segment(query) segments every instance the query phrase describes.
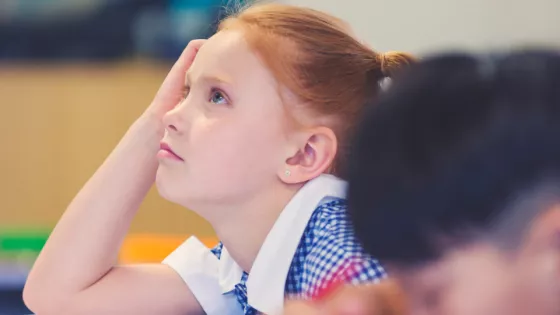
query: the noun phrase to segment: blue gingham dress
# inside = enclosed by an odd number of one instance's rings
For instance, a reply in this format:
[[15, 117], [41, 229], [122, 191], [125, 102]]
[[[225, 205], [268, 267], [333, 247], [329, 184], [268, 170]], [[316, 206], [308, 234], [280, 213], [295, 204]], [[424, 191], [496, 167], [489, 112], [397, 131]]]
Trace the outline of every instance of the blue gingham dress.
[[[347, 203], [342, 199], [337, 199], [318, 206], [313, 213], [303, 234], [289, 269], [285, 286], [285, 296], [303, 299], [317, 299], [335, 282], [343, 282], [356, 284], [367, 282], [376, 282], [386, 277], [385, 271], [378, 261], [364, 253], [361, 247], [355, 238], [352, 227], [346, 213]], [[257, 314], [257, 311], [248, 304], [246, 282], [249, 274], [243, 273], [242, 277], [233, 290], [236, 297], [246, 315]], [[220, 260], [223, 244], [220, 243], [211, 250]]]

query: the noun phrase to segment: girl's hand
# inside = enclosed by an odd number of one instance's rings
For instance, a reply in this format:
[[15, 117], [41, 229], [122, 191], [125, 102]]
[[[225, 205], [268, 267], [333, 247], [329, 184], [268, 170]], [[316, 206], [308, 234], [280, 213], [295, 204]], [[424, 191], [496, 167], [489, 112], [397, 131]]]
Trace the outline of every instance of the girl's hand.
[[403, 315], [408, 313], [404, 296], [399, 286], [395, 283], [389, 280], [385, 280], [378, 284], [360, 285], [356, 286], [350, 285], [343, 286], [320, 301], [288, 301], [285, 306], [284, 315]]
[[198, 39], [190, 42], [187, 46], [166, 77], [155, 96], [152, 102], [144, 114], [156, 119], [161, 120], [165, 114], [176, 106], [180, 101], [182, 97], [182, 92], [185, 81], [185, 76], [187, 71], [192, 64], [199, 50], [206, 41], [205, 39]]

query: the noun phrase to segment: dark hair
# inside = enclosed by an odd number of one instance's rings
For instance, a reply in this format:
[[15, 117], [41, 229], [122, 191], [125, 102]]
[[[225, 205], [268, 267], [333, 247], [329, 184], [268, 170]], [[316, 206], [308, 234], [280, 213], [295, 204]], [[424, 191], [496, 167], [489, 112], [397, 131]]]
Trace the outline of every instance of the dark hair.
[[[415, 265], [436, 259], [450, 246], [471, 241], [475, 235], [489, 235], [506, 218], [513, 214], [519, 197], [532, 198], [537, 196], [542, 187], [560, 188], [560, 55], [554, 52], [538, 51], [521, 51], [499, 56], [475, 56], [460, 54], [447, 54], [428, 59], [410, 69], [376, 104], [372, 104], [359, 129], [349, 165], [349, 211], [358, 237], [368, 252], [381, 261], [404, 265]], [[554, 189], [554, 202], [560, 200], [560, 189]], [[521, 212], [529, 213], [526, 207]]]

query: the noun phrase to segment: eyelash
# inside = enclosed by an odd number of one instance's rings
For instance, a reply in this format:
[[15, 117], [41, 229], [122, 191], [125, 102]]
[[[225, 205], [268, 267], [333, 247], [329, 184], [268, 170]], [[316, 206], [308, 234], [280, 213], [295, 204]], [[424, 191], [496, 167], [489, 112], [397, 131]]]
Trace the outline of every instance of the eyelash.
[[[216, 93], [220, 94], [223, 99], [225, 103], [225, 105], [229, 105], [229, 100], [225, 93], [221, 90], [216, 88], [211, 88], [210, 93], [208, 100], [210, 102], [212, 102], [213, 95], [214, 97]], [[185, 100], [189, 94], [190, 90], [190, 86], [184, 86], [182, 87], [181, 98], [181, 102]], [[214, 104], [221, 105], [219, 104], [214, 102]]]
[[212, 88], [210, 94], [209, 98], [209, 102], [213, 102], [215, 104], [220, 105], [222, 104], [217, 103], [212, 101], [212, 98], [217, 94], [219, 94], [224, 101], [225, 104], [223, 105], [229, 105], [229, 101], [225, 93], [222, 91], [216, 88]]

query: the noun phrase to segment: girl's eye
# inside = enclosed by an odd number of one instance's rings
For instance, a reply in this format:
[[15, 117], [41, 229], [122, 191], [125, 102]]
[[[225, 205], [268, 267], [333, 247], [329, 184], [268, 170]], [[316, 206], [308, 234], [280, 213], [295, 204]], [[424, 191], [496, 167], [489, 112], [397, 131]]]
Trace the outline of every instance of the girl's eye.
[[227, 104], [228, 102], [226, 98], [222, 92], [218, 90], [215, 90], [213, 89], [210, 96], [210, 102], [214, 103], [215, 104]]

